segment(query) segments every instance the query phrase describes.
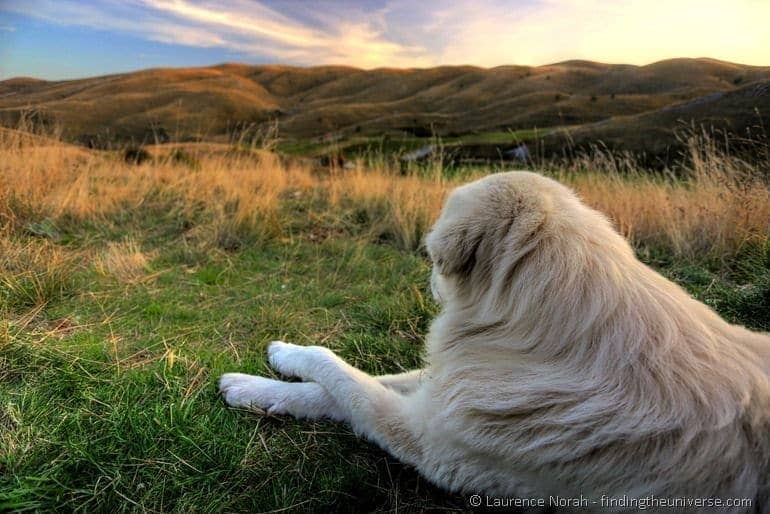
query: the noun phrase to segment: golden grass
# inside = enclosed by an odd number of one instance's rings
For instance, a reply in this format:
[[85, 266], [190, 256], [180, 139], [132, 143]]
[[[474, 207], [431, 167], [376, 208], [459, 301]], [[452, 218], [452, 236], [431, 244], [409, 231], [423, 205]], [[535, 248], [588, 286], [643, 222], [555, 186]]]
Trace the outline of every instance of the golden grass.
[[77, 255], [73, 252], [66, 252], [49, 241], [39, 240], [23, 241], [14, 237], [1, 237], [0, 242], [0, 315], [9, 308], [18, 309], [40, 308], [62, 295], [68, 288], [71, 282], [71, 276], [76, 266]]
[[149, 264], [153, 256], [142, 251], [140, 245], [132, 238], [128, 238], [119, 242], [109, 242], [101, 254], [96, 257], [94, 264], [96, 271], [105, 276], [110, 276], [124, 282], [132, 282], [137, 280], [144, 276], [149, 268]]
[[450, 185], [442, 180], [429, 180], [415, 176], [401, 176], [388, 172], [376, 172], [357, 168], [353, 170], [341, 170], [318, 184], [328, 195], [328, 207], [332, 213], [348, 208], [356, 210], [369, 226], [370, 233], [376, 237], [386, 236], [400, 246], [409, 249], [416, 249], [420, 244], [423, 236], [437, 216]]
[[623, 235], [630, 239], [635, 246], [657, 248], [679, 257], [728, 259], [739, 253], [747, 243], [762, 243], [770, 239], [770, 186], [762, 177], [768, 173], [739, 159], [725, 155], [704, 139], [695, 139], [690, 142], [690, 166], [683, 170], [680, 178], [644, 172], [629, 158], [618, 164], [618, 159], [597, 153], [587, 162], [577, 163], [572, 170], [560, 170], [555, 173], [556, 177], [574, 188], [586, 202], [609, 216]]
[[[205, 146], [185, 160], [157, 158], [139, 165], [125, 163], [117, 154], [93, 152], [48, 140], [40, 142], [10, 130], [0, 132], [0, 228], [7, 234], [16, 233], [32, 222], [49, 219], [56, 223], [111, 223], [122, 216], [141, 216], [149, 212], [177, 218], [188, 240], [225, 249], [245, 241], [282, 237], [319, 226], [391, 240], [402, 248], [415, 249], [439, 212], [446, 192], [457, 184], [436, 172], [433, 179], [415, 175], [402, 176], [384, 166], [378, 169], [318, 170], [303, 161], [286, 161], [267, 151], [205, 152]], [[625, 161], [623, 174], [618, 169], [617, 159], [602, 156], [549, 172], [578, 191], [589, 204], [606, 213], [635, 245], [659, 248], [676, 256], [730, 258], [749, 241], [766, 241], [770, 233], [770, 188], [752, 167], [702, 144], [693, 146], [692, 166], [683, 179], [647, 174]], [[129, 278], [147, 265], [134, 241], [108, 248], [99, 261], [104, 270]]]

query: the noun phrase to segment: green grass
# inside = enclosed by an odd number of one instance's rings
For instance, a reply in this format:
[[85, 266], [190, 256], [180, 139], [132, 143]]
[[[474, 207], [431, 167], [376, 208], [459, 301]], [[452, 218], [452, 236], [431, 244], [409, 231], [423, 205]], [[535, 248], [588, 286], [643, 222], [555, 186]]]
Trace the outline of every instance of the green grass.
[[[329, 346], [357, 367], [376, 374], [401, 371], [421, 364], [421, 341], [436, 310], [428, 291], [429, 266], [421, 254], [352, 238], [330, 238], [317, 243], [298, 236], [247, 247], [232, 253], [191, 248], [160, 219], [154, 232], [124, 226], [153, 258], [145, 279], [127, 282], [97, 272], [88, 262], [72, 275], [67, 290], [52, 296], [43, 309], [30, 312], [25, 303], [5, 303], [0, 333], [0, 511], [96, 511], [247, 512], [279, 510], [309, 512], [411, 511], [464, 508], [464, 499], [438, 491], [377, 448], [355, 437], [346, 427], [337, 424], [262, 417], [226, 407], [215, 392], [216, 377], [227, 370], [275, 376], [265, 362], [265, 344], [272, 339]], [[642, 251], [643, 258], [729, 318], [759, 329], [770, 330], [770, 248], [750, 248], [736, 262], [717, 264], [672, 261], [663, 254]], [[105, 235], [83, 228], [63, 238], [63, 248], [94, 255], [103, 248]]]
[[444, 141], [448, 144], [462, 143], [467, 144], [481, 144], [485, 143], [492, 144], [512, 144], [517, 141], [524, 139], [532, 139], [544, 136], [559, 127], [550, 127], [541, 129], [525, 129], [513, 131], [503, 131], [473, 134], [445, 138]]
[[314, 140], [288, 140], [278, 143], [278, 150], [289, 155], [318, 156], [340, 153], [350, 157], [373, 154], [380, 155], [396, 155], [423, 147], [440, 141], [448, 149], [459, 144], [512, 144], [520, 140], [542, 137], [555, 129], [553, 127], [544, 129], [528, 129], [524, 130], [488, 132], [436, 138], [411, 136], [411, 135], [369, 137], [365, 136], [356, 136], [346, 137], [334, 143]]
[[[215, 392], [216, 377], [229, 370], [271, 375], [264, 358], [265, 343], [276, 338], [328, 345], [357, 366], [372, 373], [395, 372], [420, 365], [420, 339], [435, 308], [424, 297], [429, 268], [418, 255], [401, 253], [388, 246], [329, 239], [320, 245], [301, 241], [247, 249], [237, 254], [186, 254], [172, 240], [160, 245], [150, 274], [158, 273], [154, 280], [127, 285], [85, 269], [78, 278], [79, 291], [53, 303], [31, 320], [12, 312], [0, 329], [0, 429], [7, 432], [0, 440], [0, 510], [110, 510], [233, 511], [262, 511], [301, 505], [303, 510], [354, 510], [361, 500], [373, 508], [395, 504], [419, 506], [445, 501], [413, 474], [339, 425], [264, 418], [226, 408]], [[53, 329], [65, 319], [67, 329]]]

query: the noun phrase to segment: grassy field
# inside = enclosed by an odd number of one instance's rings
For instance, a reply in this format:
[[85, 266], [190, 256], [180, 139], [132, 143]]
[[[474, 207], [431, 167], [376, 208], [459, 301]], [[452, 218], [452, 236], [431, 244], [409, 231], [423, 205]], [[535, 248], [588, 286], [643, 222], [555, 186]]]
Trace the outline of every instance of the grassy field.
[[[465, 499], [439, 491], [341, 425], [267, 417], [227, 408], [215, 393], [216, 377], [228, 370], [273, 375], [265, 361], [265, 344], [274, 338], [329, 346], [355, 365], [371, 373], [397, 372], [420, 365], [421, 341], [436, 310], [428, 291], [429, 268], [419, 242], [440, 208], [445, 193], [456, 183], [436, 168], [406, 176], [393, 169], [316, 170], [263, 151], [234, 149], [175, 152], [159, 148], [154, 158], [139, 165], [128, 164], [116, 154], [92, 152], [6, 130], [0, 133], [0, 511], [116, 511], [187, 512], [252, 511], [309, 512], [406, 511], [466, 509]], [[731, 320], [770, 331], [770, 186], [755, 177], [768, 175], [703, 145], [694, 147], [684, 179], [645, 174], [630, 164], [600, 156], [549, 172], [576, 188], [586, 201], [607, 213], [636, 246], [639, 256]]]
[[395, 157], [403, 153], [421, 148], [429, 145], [443, 146], [445, 150], [450, 151], [459, 145], [489, 144], [512, 145], [520, 141], [528, 139], [535, 139], [545, 136], [556, 128], [538, 130], [533, 129], [525, 130], [485, 132], [460, 136], [442, 137], [420, 137], [405, 135], [395, 137], [387, 136], [374, 137], [360, 136], [347, 137], [334, 142], [306, 139], [281, 141], [276, 147], [279, 151], [292, 155], [317, 157], [327, 155], [344, 155], [349, 158], [360, 157], [378, 157], [391, 154]]

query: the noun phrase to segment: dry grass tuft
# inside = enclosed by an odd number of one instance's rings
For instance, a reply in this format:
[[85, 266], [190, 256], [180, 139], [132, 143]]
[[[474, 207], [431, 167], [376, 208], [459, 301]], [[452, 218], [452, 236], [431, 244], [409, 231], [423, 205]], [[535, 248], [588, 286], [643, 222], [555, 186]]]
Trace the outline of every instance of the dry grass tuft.
[[619, 159], [615, 156], [597, 153], [589, 160], [576, 163], [572, 169], [555, 171], [555, 176], [575, 189], [587, 203], [608, 215], [615, 223], [619, 230], [637, 246], [657, 248], [680, 257], [725, 259], [738, 255], [747, 244], [761, 243], [770, 237], [770, 186], [764, 179], [768, 171], [721, 152], [706, 139], [691, 139], [689, 165], [680, 171], [680, 176], [645, 171], [630, 158]]
[[2, 237], [0, 241], [0, 313], [16, 310], [24, 310], [41, 307], [62, 296], [72, 285], [72, 274], [76, 268], [77, 257], [65, 251], [48, 241], [32, 240], [23, 242], [12, 237]]
[[95, 260], [94, 264], [95, 268], [101, 275], [114, 277], [123, 282], [132, 282], [138, 280], [147, 273], [152, 256], [143, 253], [140, 246], [134, 239], [128, 238], [120, 242], [109, 242], [104, 250]]

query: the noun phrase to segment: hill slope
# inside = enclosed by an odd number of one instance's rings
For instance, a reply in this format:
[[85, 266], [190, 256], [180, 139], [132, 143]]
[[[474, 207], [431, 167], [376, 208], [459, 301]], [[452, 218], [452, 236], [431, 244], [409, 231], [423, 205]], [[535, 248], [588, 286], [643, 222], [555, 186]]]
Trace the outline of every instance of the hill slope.
[[[730, 91], [713, 93], [709, 95], [635, 115], [623, 116], [554, 132], [543, 138], [539, 143], [545, 154], [556, 154], [568, 147], [574, 149], [584, 149], [598, 142], [612, 150], [629, 151], [636, 154], [645, 153], [651, 160], [665, 162], [672, 153], [684, 150], [686, 144], [683, 139], [690, 133], [714, 129], [722, 133], [726, 132], [749, 140], [767, 136], [767, 130], [770, 126], [770, 80], [760, 80]], [[741, 145], [740, 139], [733, 139], [730, 144]]]
[[645, 66], [611, 65], [582, 61], [571, 61], [538, 67], [506, 66], [488, 69], [466, 66], [400, 70], [396, 69], [363, 70], [346, 67], [323, 67], [307, 68], [229, 64], [211, 67], [182, 69], [156, 69], [87, 79], [52, 82], [23, 78], [0, 81], [0, 123], [13, 126], [23, 112], [32, 110], [35, 121], [62, 126], [65, 138], [82, 142], [165, 139], [170, 136], [182, 140], [220, 140], [237, 128], [277, 120], [283, 137], [306, 138], [332, 133], [374, 135], [402, 133], [450, 135], [499, 130], [576, 125], [597, 122], [615, 116], [635, 115], [712, 94], [730, 91], [741, 85], [770, 77], [770, 67], [753, 67], [705, 59], [676, 59]]

